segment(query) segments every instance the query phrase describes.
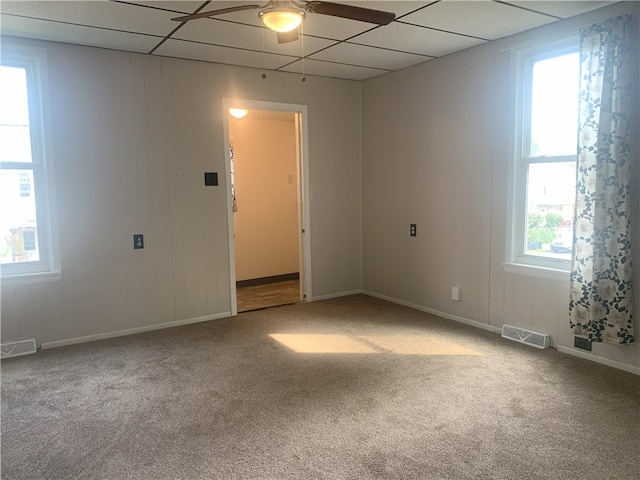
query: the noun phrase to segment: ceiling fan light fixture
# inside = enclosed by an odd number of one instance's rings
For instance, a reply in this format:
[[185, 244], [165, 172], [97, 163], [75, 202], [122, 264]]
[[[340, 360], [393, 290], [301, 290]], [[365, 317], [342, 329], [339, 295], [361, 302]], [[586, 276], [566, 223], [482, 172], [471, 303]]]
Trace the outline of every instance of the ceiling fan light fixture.
[[291, 8], [276, 8], [272, 9], [266, 9], [258, 13], [263, 23], [270, 29], [282, 33], [291, 31], [297, 28], [303, 21], [306, 15], [304, 10]]
[[244, 109], [236, 108], [229, 108], [229, 113], [234, 117], [239, 119], [244, 117], [248, 114], [248, 110]]

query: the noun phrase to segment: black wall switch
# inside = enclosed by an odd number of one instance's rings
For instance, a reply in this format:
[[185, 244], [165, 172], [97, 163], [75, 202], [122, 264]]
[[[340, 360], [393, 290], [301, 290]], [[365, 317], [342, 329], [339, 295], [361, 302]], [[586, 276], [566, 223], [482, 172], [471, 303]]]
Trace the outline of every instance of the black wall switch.
[[204, 178], [205, 186], [218, 186], [218, 173], [216, 172], [205, 172], [204, 174]]

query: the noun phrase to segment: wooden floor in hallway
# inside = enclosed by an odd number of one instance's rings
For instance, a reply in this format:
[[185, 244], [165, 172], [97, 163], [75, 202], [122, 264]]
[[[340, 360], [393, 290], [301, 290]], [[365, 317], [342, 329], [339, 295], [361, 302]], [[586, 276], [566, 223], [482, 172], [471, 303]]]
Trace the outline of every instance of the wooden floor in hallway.
[[244, 312], [274, 306], [300, 302], [300, 284], [298, 279], [286, 281], [252, 286], [241, 287], [237, 289], [237, 302], [238, 312]]

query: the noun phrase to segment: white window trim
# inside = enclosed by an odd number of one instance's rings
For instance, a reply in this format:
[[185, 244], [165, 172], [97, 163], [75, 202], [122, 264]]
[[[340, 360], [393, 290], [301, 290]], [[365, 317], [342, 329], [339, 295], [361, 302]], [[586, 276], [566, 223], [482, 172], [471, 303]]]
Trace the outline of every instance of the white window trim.
[[[510, 134], [508, 184], [506, 258], [504, 264], [505, 272], [556, 280], [568, 280], [571, 261], [526, 254], [524, 248], [527, 232], [521, 227], [526, 224], [526, 177], [529, 164], [537, 162], [535, 158], [524, 158], [525, 139], [523, 133], [531, 130], [527, 127], [530, 119], [526, 113], [527, 103], [525, 99], [526, 90], [525, 67], [535, 57], [541, 58], [555, 56], [564, 52], [575, 51], [578, 41], [578, 34], [574, 31], [546, 42], [538, 42], [534, 45], [528, 44], [521, 47], [516, 46], [511, 49], [511, 89], [510, 94], [513, 117]], [[552, 161], [576, 161], [578, 156], [555, 157]], [[547, 162], [551, 160], [543, 156], [540, 160]]]
[[0, 266], [0, 280], [3, 285], [20, 285], [55, 281], [61, 278], [60, 254], [55, 190], [55, 178], [53, 166], [54, 161], [53, 156], [49, 100], [47, 62], [47, 51], [41, 48], [26, 46], [3, 40], [0, 62], [4, 65], [24, 66], [31, 75], [28, 91], [32, 137], [32, 155], [37, 161], [32, 164], [14, 163], [3, 163], [9, 168], [32, 169], [34, 176], [34, 189], [36, 197], [36, 204], [40, 260], [35, 262], [12, 264], [4, 264]]
[[566, 270], [561, 270], [556, 268], [552, 268], [514, 263], [505, 262], [503, 266], [506, 273], [534, 277], [549, 280], [566, 282], [568, 285], [570, 278], [570, 272]]

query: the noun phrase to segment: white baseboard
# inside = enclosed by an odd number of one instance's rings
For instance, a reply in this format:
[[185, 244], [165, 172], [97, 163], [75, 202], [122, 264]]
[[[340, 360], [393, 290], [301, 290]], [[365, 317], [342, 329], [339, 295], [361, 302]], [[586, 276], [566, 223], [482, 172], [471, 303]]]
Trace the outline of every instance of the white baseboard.
[[612, 360], [602, 357], [600, 357], [592, 353], [588, 353], [577, 350], [570, 347], [562, 346], [557, 347], [558, 352], [564, 353], [573, 356], [618, 369], [638, 375], [640, 375], [640, 367], [637, 367]]
[[369, 291], [365, 290], [360, 293], [362, 293], [377, 298], [408, 307], [458, 322], [495, 333], [501, 334], [503, 328], [496, 327], [473, 320], [462, 317], [419, 305], [406, 301]]
[[314, 296], [311, 301], [320, 301], [325, 300], [342, 297], [365, 293], [362, 289], [358, 289], [356, 290], [355, 290], [330, 294], [318, 296]]
[[[223, 312], [215, 314], [135, 328], [56, 341], [41, 343], [41, 349], [47, 349], [106, 339], [164, 329], [230, 317], [232, 312]], [[359, 294], [364, 294], [421, 311], [495, 333], [500, 334], [503, 329], [473, 320], [450, 314], [402, 300], [373, 292], [361, 289], [313, 297], [312, 301], [319, 301]], [[556, 349], [560, 352], [607, 366], [629, 372], [636, 375], [640, 375], [640, 367], [633, 366], [581, 351], [568, 347], [559, 345]]]
[[229, 317], [231, 316], [231, 312], [221, 312], [223, 313], [214, 314], [193, 318], [134, 328], [99, 334], [85, 336], [50, 342], [41, 343], [41, 349], [47, 349], [83, 343], [112, 338], [146, 332], [181, 326], [208, 321]]
[[[401, 305], [416, 309], [421, 311], [469, 325], [496, 333], [501, 334], [502, 329], [497, 327], [443, 312], [384, 295], [365, 290], [360, 293]], [[559, 345], [555, 348], [560, 352], [614, 368], [629, 372], [640, 376], [640, 367], [633, 366], [581, 351], [568, 347]]]

